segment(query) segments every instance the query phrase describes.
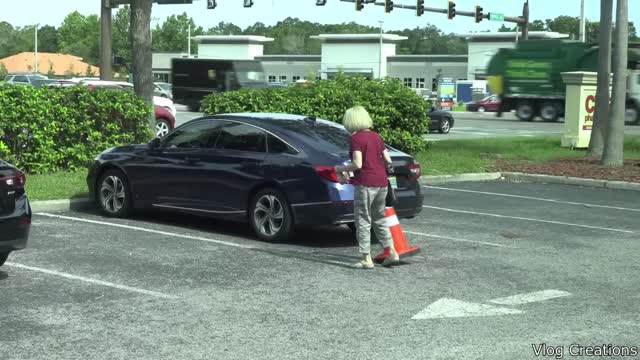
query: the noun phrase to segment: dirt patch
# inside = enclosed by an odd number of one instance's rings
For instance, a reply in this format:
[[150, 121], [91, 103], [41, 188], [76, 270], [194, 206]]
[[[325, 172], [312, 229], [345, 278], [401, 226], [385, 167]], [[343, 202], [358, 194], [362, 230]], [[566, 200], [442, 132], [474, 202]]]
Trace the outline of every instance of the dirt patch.
[[577, 159], [565, 159], [549, 161], [541, 163], [537, 163], [524, 161], [512, 161], [498, 160], [493, 167], [493, 171], [500, 172], [516, 172], [564, 176], [605, 180], [635, 182], [640, 183], [640, 159], [624, 161], [624, 167], [608, 167], [602, 166], [598, 160], [581, 158]]

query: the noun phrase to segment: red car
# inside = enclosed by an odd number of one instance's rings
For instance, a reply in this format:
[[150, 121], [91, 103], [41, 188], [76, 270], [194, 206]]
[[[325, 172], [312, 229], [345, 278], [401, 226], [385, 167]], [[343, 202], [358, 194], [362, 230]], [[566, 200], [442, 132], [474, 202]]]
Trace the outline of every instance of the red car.
[[500, 98], [496, 95], [491, 95], [479, 101], [471, 102], [467, 104], [467, 111], [488, 112], [497, 112], [500, 105]]

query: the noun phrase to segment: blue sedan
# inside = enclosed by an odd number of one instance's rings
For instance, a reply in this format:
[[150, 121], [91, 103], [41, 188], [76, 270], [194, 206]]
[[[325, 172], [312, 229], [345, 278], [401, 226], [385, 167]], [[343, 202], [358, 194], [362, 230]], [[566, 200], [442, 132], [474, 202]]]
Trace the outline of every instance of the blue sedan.
[[[348, 161], [350, 136], [343, 126], [332, 122], [309, 117], [281, 114], [243, 113], [208, 116], [193, 120], [177, 128], [162, 139], [154, 139], [148, 144], [114, 147], [103, 152], [91, 163], [87, 178], [90, 193], [105, 215], [113, 217], [125, 217], [134, 209], [159, 209], [245, 222], [249, 223], [258, 237], [266, 241], [281, 241], [292, 237], [296, 228], [326, 225], [352, 225], [354, 220], [353, 208], [354, 188], [348, 184], [339, 184], [333, 166]], [[400, 219], [413, 217], [422, 210], [423, 197], [419, 183], [420, 166], [413, 157], [389, 147], [395, 171], [397, 202], [394, 207]]]

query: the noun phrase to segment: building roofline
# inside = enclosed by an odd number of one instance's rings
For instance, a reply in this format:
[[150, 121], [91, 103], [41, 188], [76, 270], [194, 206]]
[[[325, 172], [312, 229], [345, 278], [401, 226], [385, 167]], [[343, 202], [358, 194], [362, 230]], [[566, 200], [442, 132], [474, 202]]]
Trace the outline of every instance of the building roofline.
[[263, 44], [267, 42], [271, 42], [275, 40], [264, 36], [248, 35], [197, 35], [190, 38], [197, 43], [206, 44]]
[[382, 34], [382, 36], [379, 34], [320, 34], [316, 35], [310, 36], [311, 39], [319, 40], [324, 42], [339, 43], [343, 42], [347, 43], [362, 42], [368, 42], [372, 40], [380, 41], [381, 37], [383, 42], [395, 42], [409, 39], [408, 37], [396, 35], [397, 34]]

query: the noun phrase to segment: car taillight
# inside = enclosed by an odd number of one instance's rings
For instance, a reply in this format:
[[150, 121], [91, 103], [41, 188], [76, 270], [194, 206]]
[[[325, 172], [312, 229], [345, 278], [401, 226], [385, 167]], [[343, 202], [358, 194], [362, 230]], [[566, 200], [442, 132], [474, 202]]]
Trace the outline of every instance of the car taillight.
[[416, 181], [421, 175], [421, 169], [420, 164], [416, 163], [417, 164], [412, 164], [407, 166], [410, 172], [409, 179], [411, 181]]
[[19, 172], [14, 176], [0, 178], [0, 184], [10, 186], [20, 187], [24, 187], [24, 186], [26, 182], [26, 177], [24, 173], [20, 172]]
[[318, 175], [324, 179], [333, 182], [338, 182], [337, 173], [336, 175], [335, 168], [332, 166], [315, 166], [314, 168]]

